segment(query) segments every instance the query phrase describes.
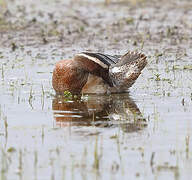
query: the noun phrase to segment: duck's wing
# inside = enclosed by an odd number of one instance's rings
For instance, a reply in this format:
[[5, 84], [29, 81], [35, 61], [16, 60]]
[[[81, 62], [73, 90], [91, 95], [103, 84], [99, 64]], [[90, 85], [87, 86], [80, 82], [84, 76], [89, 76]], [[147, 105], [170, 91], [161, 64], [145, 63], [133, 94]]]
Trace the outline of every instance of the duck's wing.
[[145, 55], [141, 53], [136, 52], [132, 51], [134, 52], [128, 52], [120, 58], [120, 59], [117, 63], [110, 66], [109, 71], [110, 80], [113, 82], [113, 86], [117, 87], [121, 87], [128, 88], [132, 86], [141, 73], [141, 72], [146, 65], [147, 63], [147, 59]]
[[126, 64], [132, 64], [138, 62], [136, 61], [141, 61], [146, 63], [147, 62], [146, 60], [146, 56], [144, 54], [134, 51], [128, 51], [127, 53], [122, 56], [119, 57], [118, 60], [119, 58], [118, 62], [115, 62], [117, 63], [110, 65], [113, 67], [122, 66]]
[[119, 61], [119, 57], [115, 56], [113, 56], [105, 54], [99, 53], [87, 52], [83, 52], [75, 55], [75, 59], [79, 59], [78, 60], [80, 59], [84, 60], [82, 59], [86, 59], [95, 63], [101, 66], [102, 68], [107, 69], [113, 64], [117, 63]]
[[88, 52], [83, 52], [78, 54], [77, 53], [74, 57], [74, 60], [78, 62], [85, 71], [89, 72], [89, 73], [97, 76], [102, 78], [109, 86], [112, 86], [112, 83], [109, 77], [109, 67], [113, 64], [114, 64], [119, 61], [119, 58], [115, 56], [108, 55], [100, 53]]
[[139, 76], [141, 73], [142, 69], [146, 66], [147, 62], [146, 57], [145, 55], [141, 53], [128, 51], [127, 53], [122, 56], [116, 56], [118, 55], [113, 56], [105, 54], [99, 53], [87, 52], [83, 52], [76, 55], [75, 55], [74, 59], [79, 61], [82, 65], [83, 68], [90, 73], [98, 76], [103, 78], [111, 87], [129, 88], [135, 81]]

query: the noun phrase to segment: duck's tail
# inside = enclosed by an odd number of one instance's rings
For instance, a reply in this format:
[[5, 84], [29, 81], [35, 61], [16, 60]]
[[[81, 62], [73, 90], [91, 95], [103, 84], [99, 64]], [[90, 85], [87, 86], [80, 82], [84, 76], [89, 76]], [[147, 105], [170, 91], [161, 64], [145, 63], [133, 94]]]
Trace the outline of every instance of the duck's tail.
[[132, 86], [141, 73], [141, 72], [146, 65], [147, 63], [147, 59], [145, 55], [141, 53], [135, 52], [130, 52], [130, 51], [128, 52], [120, 58], [120, 59], [116, 64], [112, 64], [109, 68], [109, 75], [110, 79], [112, 82], [114, 87], [118, 88], [127, 89]]

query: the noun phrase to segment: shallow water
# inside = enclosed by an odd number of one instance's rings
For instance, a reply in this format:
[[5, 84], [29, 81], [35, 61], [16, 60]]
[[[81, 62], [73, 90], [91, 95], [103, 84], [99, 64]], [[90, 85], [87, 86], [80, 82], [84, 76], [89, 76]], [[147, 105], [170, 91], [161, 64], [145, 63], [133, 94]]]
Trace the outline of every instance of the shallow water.
[[[113, 1], [107, 6], [101, 1], [96, 2], [92, 1], [68, 2], [45, 0], [40, 2], [8, 1], [8, 8], [12, 10], [0, 22], [0, 145], [0, 179], [121, 179], [191, 179], [192, 173], [192, 146], [191, 142], [192, 122], [192, 66], [191, 12], [192, 3], [187, 1], [164, 1], [160, 3], [156, 1], [128, 2]], [[145, 53], [148, 57], [148, 64], [132, 88], [129, 93], [106, 95], [85, 95], [78, 99], [72, 99], [64, 97], [56, 97], [51, 85], [51, 78], [54, 65], [59, 59], [70, 58], [76, 53], [87, 49], [104, 52], [110, 54], [121, 54], [127, 51], [136, 49]]]

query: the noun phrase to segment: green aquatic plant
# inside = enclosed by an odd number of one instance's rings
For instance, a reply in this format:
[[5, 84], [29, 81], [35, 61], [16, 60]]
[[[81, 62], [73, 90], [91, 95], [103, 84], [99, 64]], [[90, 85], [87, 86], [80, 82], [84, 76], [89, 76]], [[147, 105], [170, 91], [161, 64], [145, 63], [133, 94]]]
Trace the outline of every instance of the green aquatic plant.
[[2, 80], [4, 80], [4, 68], [2, 64], [2, 66], [1, 70], [2, 68], [1, 72]]
[[192, 65], [185, 65], [183, 68], [183, 69], [192, 70]]
[[179, 65], [173, 65], [173, 70], [192, 70], [192, 65], [183, 65], [185, 66]]
[[64, 97], [69, 98], [73, 97], [72, 96], [71, 92], [69, 91], [64, 91], [64, 95], [63, 93]]
[[126, 24], [134, 24], [134, 18], [133, 17], [129, 17], [125, 19]]
[[160, 81], [161, 79], [160, 78], [160, 74], [154, 74], [155, 76], [155, 81]]
[[186, 152], [186, 157], [188, 160], [189, 156], [189, 150], [190, 140], [190, 136], [188, 134], [185, 138], [185, 142], [186, 146], [185, 150]]
[[100, 169], [99, 168], [99, 161], [98, 148], [98, 138], [96, 135], [96, 139], [94, 151], [94, 162], [93, 166], [95, 169], [96, 170]]
[[61, 96], [64, 100], [65, 101], [76, 100], [80, 97], [78, 95], [74, 95], [69, 91], [64, 91], [62, 95]]
[[16, 149], [13, 147], [9, 147], [7, 150], [8, 153], [11, 153], [16, 152]]

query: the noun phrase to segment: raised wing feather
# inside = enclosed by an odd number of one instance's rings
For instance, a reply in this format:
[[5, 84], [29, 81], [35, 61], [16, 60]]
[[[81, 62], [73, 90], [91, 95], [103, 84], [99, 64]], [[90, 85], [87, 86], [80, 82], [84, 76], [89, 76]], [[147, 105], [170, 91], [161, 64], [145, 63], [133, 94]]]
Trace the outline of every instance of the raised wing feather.
[[120, 60], [119, 59], [117, 56], [113, 56], [105, 54], [99, 53], [85, 52], [81, 52], [83, 53], [80, 53], [76, 55], [75, 54], [75, 58], [79, 58], [80, 57], [85, 58], [94, 62], [100, 65], [101, 67], [106, 68], [108, 69], [110, 65], [111, 67], [111, 65], [116, 63]]

